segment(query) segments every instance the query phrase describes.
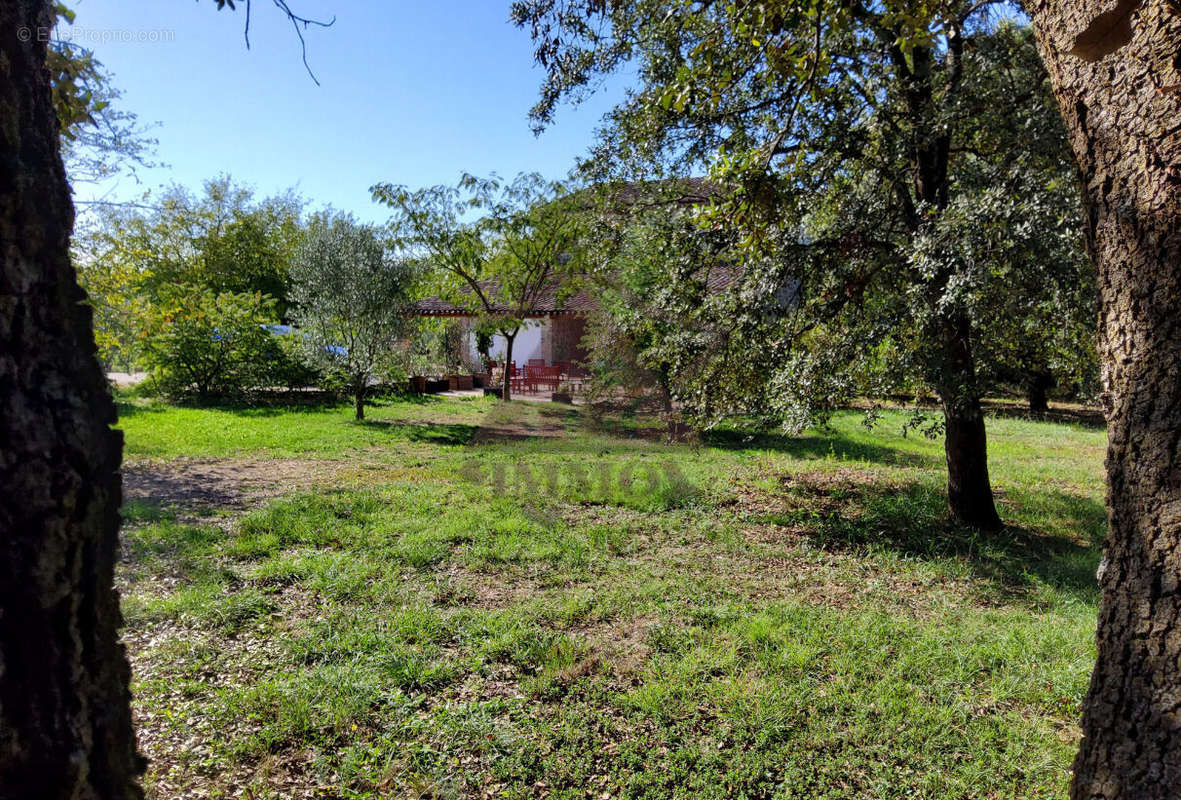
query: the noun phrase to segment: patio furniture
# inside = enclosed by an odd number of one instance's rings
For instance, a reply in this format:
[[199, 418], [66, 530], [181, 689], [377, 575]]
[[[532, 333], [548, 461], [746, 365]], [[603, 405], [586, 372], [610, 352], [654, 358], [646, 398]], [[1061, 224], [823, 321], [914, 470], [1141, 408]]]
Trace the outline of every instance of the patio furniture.
[[511, 392], [521, 392], [525, 391], [525, 376], [514, 362], [506, 367]]
[[525, 391], [529, 393], [537, 393], [543, 388], [549, 391], [556, 391], [560, 382], [560, 368], [556, 366], [534, 365], [527, 365], [525, 369]]

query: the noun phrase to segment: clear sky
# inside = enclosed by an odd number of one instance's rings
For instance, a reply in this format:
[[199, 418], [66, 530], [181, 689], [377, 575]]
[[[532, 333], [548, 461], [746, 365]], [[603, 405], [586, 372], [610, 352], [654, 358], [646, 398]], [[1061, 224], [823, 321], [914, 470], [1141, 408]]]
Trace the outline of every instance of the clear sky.
[[[149, 122], [159, 122], [157, 158], [169, 166], [142, 173], [142, 187], [124, 178], [113, 192], [122, 200], [172, 180], [196, 188], [202, 180], [224, 171], [266, 194], [294, 186], [316, 206], [330, 204], [369, 220], [383, 220], [387, 214], [370, 200], [367, 187], [381, 180], [418, 186], [456, 181], [461, 171], [508, 176], [524, 170], [561, 178], [587, 149], [602, 115], [622, 95], [622, 78], [580, 108], [563, 110], [554, 126], [535, 138], [526, 117], [543, 75], [533, 64], [530, 35], [508, 23], [508, 0], [289, 0], [293, 9], [308, 16], [337, 17], [333, 28], [307, 30], [308, 60], [321, 85], [315, 85], [301, 64], [298, 38], [270, 0], [254, 0], [249, 51], [243, 41], [244, 5], [217, 12], [213, 0], [75, 0], [67, 3], [78, 13], [72, 37], [95, 51], [124, 93], [120, 106]], [[78, 186], [80, 200], [93, 196], [96, 190]]]

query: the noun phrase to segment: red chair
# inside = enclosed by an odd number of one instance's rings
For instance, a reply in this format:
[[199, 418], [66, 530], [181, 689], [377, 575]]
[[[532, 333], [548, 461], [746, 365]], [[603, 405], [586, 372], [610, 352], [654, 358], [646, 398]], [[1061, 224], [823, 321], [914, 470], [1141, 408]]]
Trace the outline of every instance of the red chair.
[[510, 390], [514, 392], [521, 392], [525, 391], [525, 377], [514, 362], [507, 366], [510, 384]]

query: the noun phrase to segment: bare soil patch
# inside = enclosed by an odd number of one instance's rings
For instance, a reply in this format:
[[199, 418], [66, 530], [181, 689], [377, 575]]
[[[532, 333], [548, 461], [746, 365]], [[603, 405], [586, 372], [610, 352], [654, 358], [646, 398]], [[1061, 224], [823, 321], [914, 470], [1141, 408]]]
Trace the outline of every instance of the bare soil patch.
[[560, 420], [549, 418], [535, 421], [523, 418], [520, 414], [492, 411], [485, 419], [470, 441], [471, 445], [491, 444], [526, 440], [532, 438], [560, 438], [566, 434], [566, 427]]
[[162, 464], [148, 463], [125, 465], [123, 472], [124, 498], [130, 500], [142, 500], [156, 505], [189, 508], [213, 507], [217, 509], [244, 510], [266, 499], [295, 491], [340, 483], [341, 475], [349, 467], [342, 462], [292, 459], [272, 460], [182, 459]]

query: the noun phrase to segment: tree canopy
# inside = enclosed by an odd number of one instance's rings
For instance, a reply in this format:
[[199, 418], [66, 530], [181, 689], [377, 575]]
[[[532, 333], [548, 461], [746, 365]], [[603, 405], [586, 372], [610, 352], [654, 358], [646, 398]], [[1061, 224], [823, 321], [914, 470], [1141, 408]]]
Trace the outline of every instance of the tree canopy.
[[[737, 233], [730, 256], [738, 274], [729, 291], [744, 298], [798, 280], [800, 307], [766, 334], [777, 344], [779, 364], [762, 382], [707, 381], [695, 390], [715, 408], [767, 408], [799, 425], [854, 394], [931, 387], [943, 405], [951, 513], [961, 521], [989, 528], [999, 524], [988, 481], [980, 377], [981, 321], [991, 289], [1006, 269], [1023, 271], [1023, 285], [1036, 284], [1047, 266], [1038, 258], [1002, 261], [1016, 251], [1045, 254], [1049, 230], [1060, 231], [1074, 220], [1060, 187], [1066, 146], [1027, 30], [998, 16], [1003, 4], [945, 0], [925, 4], [711, 3], [690, 6], [670, 0], [617, 4], [523, 0], [513, 4], [513, 19], [533, 32], [537, 59], [548, 72], [533, 119], [547, 125], [558, 103], [582, 98], [600, 74], [633, 63], [640, 82], [611, 114], [601, 141], [586, 166], [591, 175], [603, 177], [685, 172], [704, 168], [730, 193], [713, 199], [700, 224], [727, 227]], [[754, 390], [735, 403], [734, 388]]]
[[364, 418], [364, 402], [368, 387], [379, 365], [391, 357], [395, 341], [409, 330], [405, 307], [417, 276], [415, 265], [408, 259], [393, 257], [378, 228], [359, 224], [349, 216], [323, 216], [313, 222], [304, 241], [296, 251], [291, 264], [292, 296], [296, 304], [294, 313], [306, 358], [329, 375], [337, 373], [354, 396], [356, 419]]

